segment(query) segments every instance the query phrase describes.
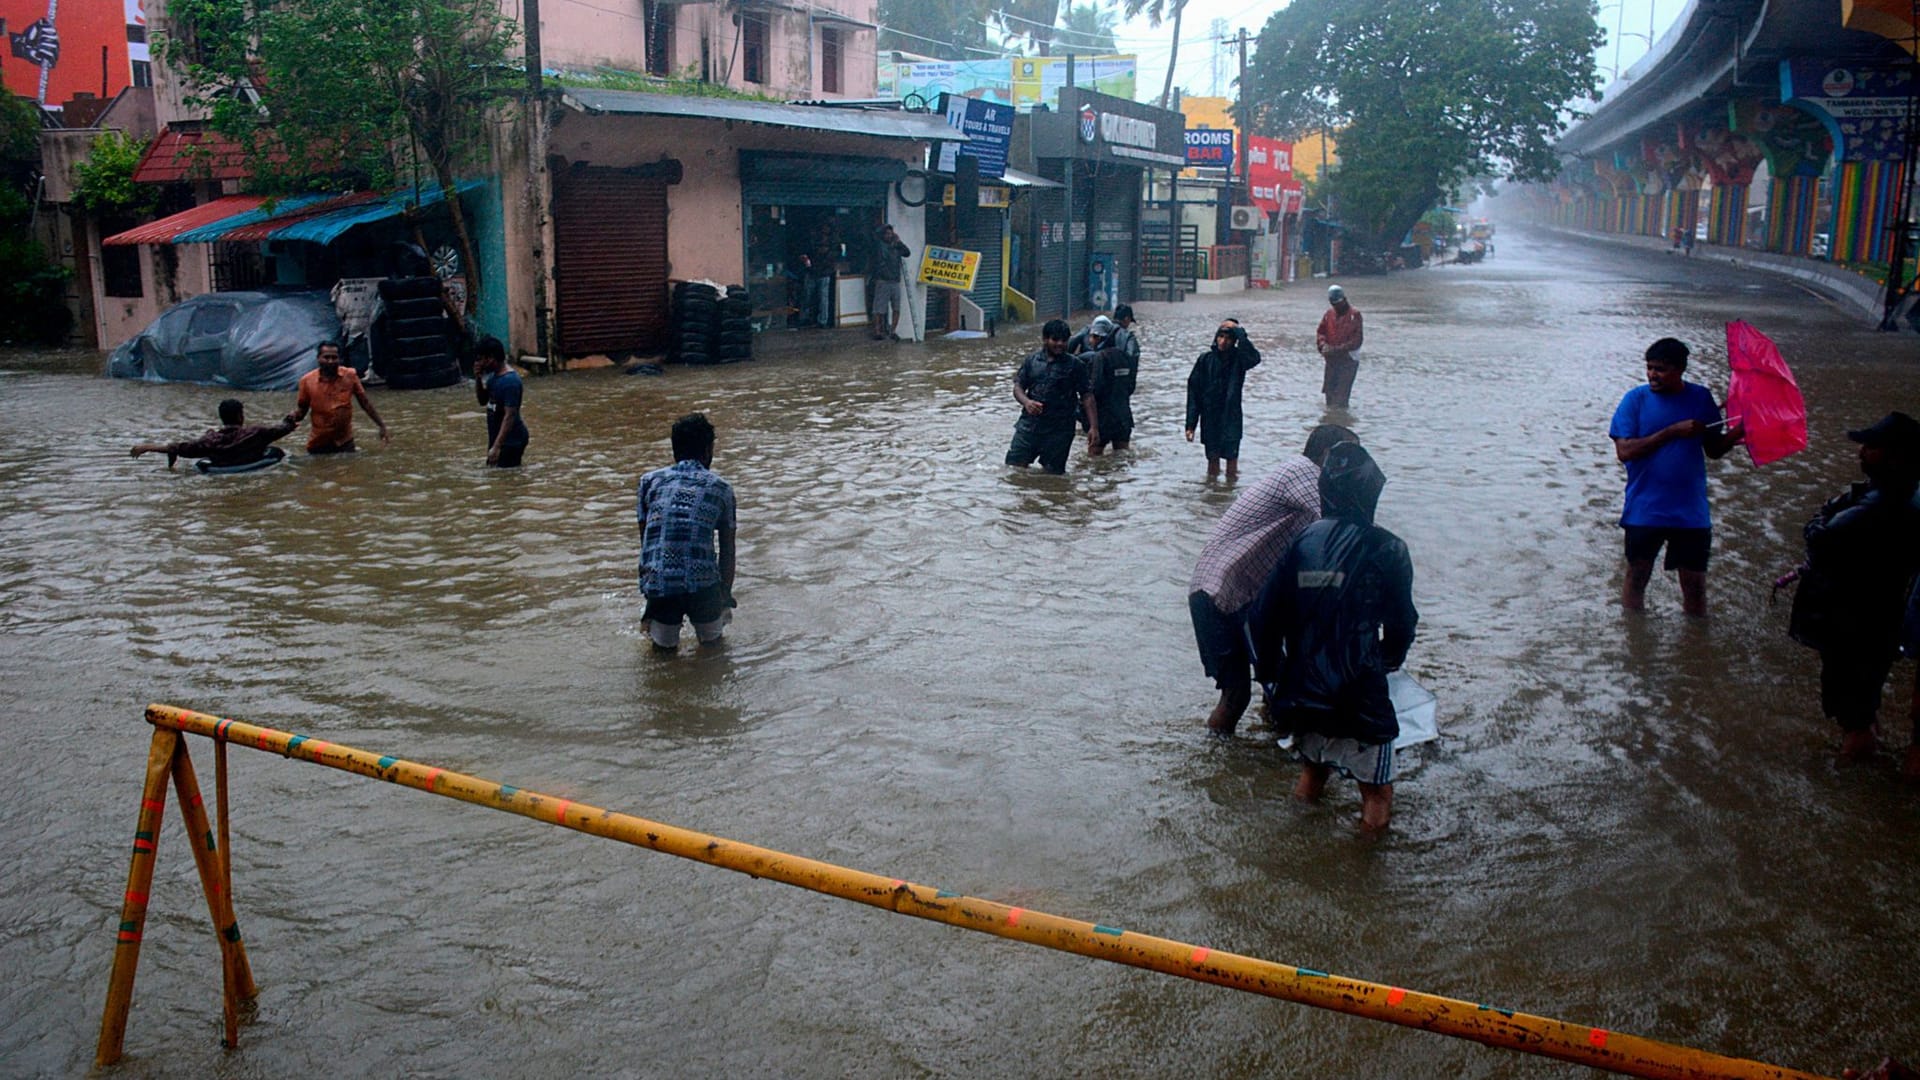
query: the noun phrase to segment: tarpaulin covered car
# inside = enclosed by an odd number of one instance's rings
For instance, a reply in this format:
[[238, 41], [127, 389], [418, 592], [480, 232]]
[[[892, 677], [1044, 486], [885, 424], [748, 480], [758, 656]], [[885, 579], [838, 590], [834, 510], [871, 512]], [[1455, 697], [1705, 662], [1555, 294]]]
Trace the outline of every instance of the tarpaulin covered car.
[[142, 332], [112, 351], [107, 372], [114, 377], [160, 382], [188, 382], [254, 390], [294, 390], [301, 376], [316, 367], [316, 347], [324, 341], [341, 339], [341, 323], [326, 291], [220, 291], [193, 297], [164, 312]]

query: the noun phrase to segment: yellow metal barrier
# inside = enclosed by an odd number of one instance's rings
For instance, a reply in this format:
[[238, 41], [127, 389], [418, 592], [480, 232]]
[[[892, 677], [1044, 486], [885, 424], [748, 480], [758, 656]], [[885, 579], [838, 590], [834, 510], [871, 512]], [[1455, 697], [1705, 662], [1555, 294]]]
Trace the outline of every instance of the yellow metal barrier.
[[[1108, 961], [1633, 1076], [1682, 1080], [1821, 1080], [1813, 1074], [1720, 1055], [1618, 1032], [1353, 979], [1007, 905], [761, 848], [323, 740], [158, 704], [147, 707], [146, 718], [155, 728], [122, 918], [96, 1062], [109, 1065], [120, 1058], [168, 776], [175, 781], [222, 948], [228, 1047], [236, 1045], [237, 1004], [255, 993], [230, 900], [227, 848], [209, 829], [181, 733], [214, 738], [219, 753], [228, 742], [318, 764], [907, 915]], [[218, 774], [222, 840], [226, 829], [224, 759]]]

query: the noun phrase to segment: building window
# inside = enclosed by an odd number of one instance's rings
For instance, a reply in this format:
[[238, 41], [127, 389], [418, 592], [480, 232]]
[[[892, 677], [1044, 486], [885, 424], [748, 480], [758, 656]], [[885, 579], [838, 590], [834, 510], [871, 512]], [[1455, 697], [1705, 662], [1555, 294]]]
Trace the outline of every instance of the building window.
[[741, 17], [743, 80], [750, 83], [765, 84], [768, 80], [768, 52], [769, 28], [767, 16], [762, 12], [745, 12]]
[[[100, 270], [104, 297], [137, 298], [144, 294], [140, 266], [140, 247], [133, 245], [102, 246], [100, 250]], [[110, 236], [133, 227], [136, 223], [132, 218], [104, 218], [99, 221], [100, 236]]]
[[214, 247], [212, 266], [213, 291], [230, 291], [254, 289], [272, 283], [273, 279], [268, 262], [263, 256], [257, 243], [216, 243]]
[[131, 85], [135, 87], [152, 87], [151, 65], [149, 61], [137, 61], [131, 61]]
[[677, 9], [674, 5], [656, 0], [644, 0], [643, 10], [646, 38], [646, 69], [649, 74], [665, 77], [671, 75], [673, 23]]
[[821, 88], [824, 93], [842, 93], [842, 40], [840, 30], [825, 26], [821, 31]]

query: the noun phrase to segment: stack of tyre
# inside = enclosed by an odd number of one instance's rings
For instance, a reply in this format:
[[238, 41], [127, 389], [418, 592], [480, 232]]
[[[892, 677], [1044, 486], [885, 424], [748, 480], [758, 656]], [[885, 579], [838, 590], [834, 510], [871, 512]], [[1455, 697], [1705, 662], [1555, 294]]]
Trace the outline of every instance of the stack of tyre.
[[389, 279], [378, 283], [385, 312], [373, 327], [372, 369], [394, 389], [420, 389], [444, 387], [459, 383], [463, 377], [456, 355], [454, 325], [448, 317], [441, 296], [441, 282], [434, 276]]
[[728, 363], [752, 358], [751, 302], [743, 286], [727, 286], [724, 294], [712, 284], [701, 282], [679, 282], [674, 286], [671, 309], [673, 326], [668, 357], [670, 361], [689, 364], [711, 364]]

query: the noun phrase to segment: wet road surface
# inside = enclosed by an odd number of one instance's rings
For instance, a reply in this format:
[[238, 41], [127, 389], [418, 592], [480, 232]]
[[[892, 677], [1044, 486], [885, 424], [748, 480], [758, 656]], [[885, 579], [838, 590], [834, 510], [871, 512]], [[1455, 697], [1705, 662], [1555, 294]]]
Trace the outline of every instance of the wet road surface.
[[[1289, 799], [1294, 772], [1249, 723], [1231, 744], [1201, 734], [1214, 694], [1194, 655], [1184, 593], [1193, 558], [1232, 497], [1180, 435], [1185, 374], [1222, 315], [1241, 317], [1267, 359], [1247, 380], [1243, 475], [1253, 479], [1295, 452], [1323, 414], [1312, 338], [1322, 287], [1139, 305], [1144, 351], [1133, 452], [1091, 462], [1077, 449], [1066, 478], [1011, 473], [1000, 464], [1015, 415], [1008, 379], [1037, 334], [889, 347], [846, 336], [735, 367], [528, 380], [529, 465], [515, 474], [484, 470], [484, 422], [467, 389], [378, 395], [394, 446], [213, 480], [125, 454], [132, 442], [201, 431], [223, 391], [109, 382], [94, 355], [0, 357], [0, 683], [10, 706], [0, 745], [12, 767], [0, 845], [0, 1073], [83, 1073], [93, 1054], [148, 739], [141, 706], [158, 700], [259, 722], [890, 876], [1198, 944], [1818, 1071], [1920, 1051], [1911, 979], [1920, 959], [1920, 792], [1898, 784], [1891, 760], [1842, 771], [1817, 708], [1816, 657], [1787, 641], [1768, 583], [1799, 559], [1799, 524], [1856, 472], [1844, 429], [1920, 403], [1920, 339], [1877, 334], [1799, 286], [1696, 261], [1505, 232], [1491, 262], [1345, 282], [1369, 333], [1349, 415], [1389, 478], [1378, 518], [1411, 546], [1422, 625], [1408, 665], [1440, 698], [1442, 739], [1405, 755], [1391, 834], [1360, 839], [1351, 784], [1310, 808]], [[236, 1055], [219, 1049], [219, 964], [175, 807], [168, 808], [127, 1045], [130, 1075], [683, 1075], [1572, 1076], [1584, 1070], [933, 926], [271, 756], [233, 751], [234, 892], [262, 998]], [[1813, 448], [1759, 472], [1739, 452], [1709, 467], [1717, 529], [1707, 624], [1684, 620], [1672, 579], [1656, 576], [1644, 618], [1618, 610], [1620, 471], [1604, 430], [1650, 339], [1671, 333], [1696, 345], [1692, 376], [1725, 393], [1723, 321], [1746, 317], [1779, 342], [1810, 402]], [[720, 428], [716, 465], [740, 493], [740, 608], [723, 650], [653, 656], [637, 623], [633, 482], [668, 459], [667, 424], [698, 408]], [[1912, 666], [1902, 663], [1882, 719], [1901, 745]], [[280, 415], [291, 394], [241, 394], [256, 421]]]

